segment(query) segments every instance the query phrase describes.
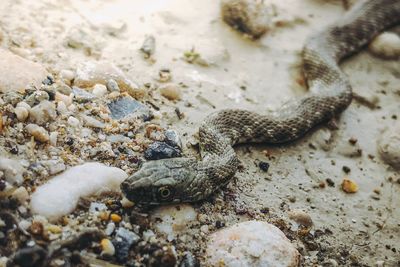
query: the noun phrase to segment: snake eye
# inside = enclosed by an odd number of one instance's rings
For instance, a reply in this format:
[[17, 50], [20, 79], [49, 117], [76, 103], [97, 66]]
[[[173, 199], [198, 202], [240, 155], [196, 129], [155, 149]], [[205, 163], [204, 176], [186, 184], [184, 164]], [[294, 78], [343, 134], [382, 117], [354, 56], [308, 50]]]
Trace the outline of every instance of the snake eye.
[[167, 187], [160, 187], [158, 191], [161, 198], [165, 199], [169, 197], [170, 197], [171, 193], [170, 189]]

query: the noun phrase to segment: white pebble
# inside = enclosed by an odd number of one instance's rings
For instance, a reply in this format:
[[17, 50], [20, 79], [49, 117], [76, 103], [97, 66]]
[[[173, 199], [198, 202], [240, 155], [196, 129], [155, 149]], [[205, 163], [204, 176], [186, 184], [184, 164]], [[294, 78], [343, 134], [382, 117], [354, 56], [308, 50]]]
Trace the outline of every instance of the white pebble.
[[93, 88], [93, 94], [99, 97], [100, 97], [104, 96], [107, 92], [107, 87], [105, 85], [101, 84], [96, 84]]
[[92, 162], [77, 166], [71, 168], [59, 175], [49, 180], [46, 184], [39, 186], [31, 196], [31, 206], [33, 213], [44, 216], [49, 219], [54, 220], [68, 214], [74, 210], [78, 202], [79, 198], [88, 196], [110, 190], [119, 190], [119, 186], [122, 181], [127, 178], [127, 174], [121, 169], [113, 167], [109, 167], [103, 164]]
[[25, 170], [22, 165], [20, 161], [17, 160], [0, 157], [0, 170], [3, 174], [7, 182], [11, 184], [21, 184], [23, 181], [23, 174]]
[[54, 120], [57, 116], [56, 111], [55, 104], [47, 100], [43, 100], [42, 102], [30, 109], [29, 114], [31, 122], [32, 121], [36, 123], [36, 124], [43, 125], [50, 121]]
[[59, 74], [60, 77], [66, 84], [71, 85], [73, 78], [74, 80], [75, 75], [73, 71], [67, 70], [61, 70]]
[[161, 95], [170, 100], [178, 100], [181, 98], [181, 94], [180, 90], [176, 85], [172, 84], [168, 84], [161, 87], [159, 88]]
[[108, 223], [105, 230], [105, 234], [109, 236], [114, 232], [115, 228], [116, 227], [114, 222], [109, 222], [111, 223]]
[[286, 267], [298, 267], [299, 263], [300, 255], [296, 249], [286, 237], [283, 232], [271, 224], [259, 221], [249, 221], [236, 224], [228, 228], [223, 229], [212, 234], [206, 250], [207, 266], [218, 266], [222, 261], [225, 266], [263, 266]]
[[49, 141], [51, 145], [55, 147], [57, 144], [58, 132], [51, 132], [49, 137]]
[[24, 107], [17, 107], [14, 109], [14, 113], [16, 114], [18, 120], [22, 122], [23, 122], [27, 119], [29, 115], [29, 111]]
[[400, 57], [400, 38], [397, 34], [390, 32], [384, 32], [376, 37], [370, 44], [369, 47], [370, 51], [374, 54], [381, 57], [391, 59], [395, 59], [399, 57]]
[[35, 140], [43, 143], [49, 141], [49, 137], [50, 138], [48, 133], [47, 130], [42, 127], [35, 124], [29, 124], [25, 127], [29, 134], [34, 137]]
[[400, 124], [394, 126], [384, 130], [382, 134], [379, 137], [377, 141], [378, 149], [380, 156], [385, 162], [391, 166], [396, 169], [400, 169], [400, 149], [399, 151], [400, 143]]
[[80, 124], [79, 120], [72, 116], [71, 115], [68, 119], [68, 124], [73, 127], [76, 128], [78, 128]]
[[16, 106], [17, 107], [23, 107], [29, 111], [31, 108], [31, 106], [25, 102], [21, 101], [23, 102], [19, 102]]

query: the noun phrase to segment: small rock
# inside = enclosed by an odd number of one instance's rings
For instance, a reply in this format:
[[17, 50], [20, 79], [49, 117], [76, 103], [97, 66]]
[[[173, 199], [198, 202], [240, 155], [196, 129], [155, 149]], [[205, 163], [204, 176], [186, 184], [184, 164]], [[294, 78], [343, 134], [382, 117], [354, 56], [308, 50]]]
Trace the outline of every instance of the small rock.
[[105, 234], [109, 236], [114, 232], [115, 228], [115, 223], [113, 222], [109, 222], [111, 223], [108, 223], [105, 230]]
[[48, 142], [50, 138], [48, 133], [47, 130], [42, 127], [35, 124], [28, 124], [25, 128], [30, 135], [34, 137], [35, 140], [43, 143]]
[[369, 48], [370, 51], [377, 56], [388, 59], [396, 59], [400, 57], [400, 37], [398, 34], [391, 32], [385, 32], [379, 35], [370, 43]]
[[196, 258], [191, 252], [187, 251], [188, 252], [185, 252], [181, 261], [179, 265], [179, 267], [200, 267], [200, 263]]
[[148, 36], [146, 36], [144, 41], [140, 49], [143, 53], [145, 56], [145, 58], [149, 58], [150, 57], [154, 54], [155, 50], [155, 40], [154, 36], [150, 35]]
[[94, 94], [93, 94], [77, 87], [75, 85], [72, 89], [74, 95], [74, 99], [78, 102], [81, 103], [89, 102], [97, 98], [96, 97]]
[[145, 230], [147, 231], [143, 231], [143, 237], [142, 235], [143, 240], [149, 242], [151, 238], [155, 237], [155, 233], [151, 230]]
[[105, 85], [101, 84], [96, 84], [93, 88], [93, 94], [97, 96], [97, 97], [101, 97], [104, 96], [107, 92], [107, 87]]
[[146, 106], [133, 99], [130, 97], [124, 97], [119, 99], [108, 104], [108, 106], [111, 112], [111, 118], [116, 119], [121, 119], [130, 116], [137, 118], [141, 118], [143, 121], [147, 121], [151, 119], [153, 116], [151, 110]]
[[175, 147], [181, 150], [182, 150], [182, 142], [179, 135], [177, 131], [169, 129], [164, 132], [165, 139], [163, 140], [169, 145]]
[[31, 121], [39, 125], [44, 125], [48, 122], [55, 120], [57, 116], [56, 111], [55, 104], [49, 101], [45, 100], [32, 108], [29, 112], [29, 116]]
[[81, 117], [85, 125], [86, 126], [96, 128], [104, 128], [105, 126], [106, 125], [102, 122], [90, 116], [84, 115], [79, 116]]
[[299, 210], [293, 210], [288, 213], [290, 219], [294, 220], [294, 221], [300, 225], [304, 226], [308, 228], [312, 226], [313, 224], [313, 222], [310, 216], [310, 215], [303, 211]]
[[27, 119], [29, 115], [29, 111], [24, 107], [17, 107], [14, 109], [14, 113], [16, 114], [18, 120], [22, 122], [23, 122]]
[[24, 92], [29, 86], [33, 86], [40, 89], [43, 80], [47, 78], [48, 73], [44, 67], [37, 63], [27, 60], [8, 51], [0, 48], [0, 92], [3, 93], [11, 91]]
[[38, 90], [36, 91], [35, 91], [27, 97], [26, 96], [25, 102], [31, 106], [32, 108], [35, 104], [36, 105], [42, 101], [49, 100], [50, 98], [49, 94], [46, 91], [42, 90]]
[[71, 87], [69, 85], [62, 83], [61, 84], [57, 84], [56, 89], [56, 91], [60, 93], [68, 96], [73, 92]]
[[181, 99], [181, 95], [180, 90], [176, 85], [172, 84], [168, 84], [163, 86], [159, 88], [161, 95], [170, 100], [179, 100]]
[[12, 197], [16, 199], [22, 204], [26, 202], [29, 198], [29, 194], [25, 187], [21, 186], [22, 187], [18, 187], [12, 194]]
[[67, 107], [71, 105], [73, 100], [72, 95], [65, 95], [61, 93], [57, 92], [55, 94], [55, 102], [57, 103], [59, 102], [63, 102], [65, 105]]
[[96, 62], [86, 62], [79, 65], [76, 71], [76, 76], [74, 81], [74, 85], [83, 88], [93, 87], [96, 84], [102, 84], [106, 85], [108, 81], [112, 79], [117, 82], [118, 86], [122, 91], [126, 91], [133, 90], [139, 87], [128, 79], [122, 71], [113, 64], [109, 62], [103, 61], [98, 61]]
[[243, 0], [221, 0], [221, 14], [223, 19], [227, 24], [236, 29], [250, 36], [255, 39], [260, 37], [270, 29], [271, 25], [271, 7], [267, 5], [265, 1]]
[[111, 79], [109, 81], [108, 79], [106, 86], [109, 92], [120, 92], [120, 89], [117, 82], [115, 80]]
[[39, 246], [35, 245], [36, 246], [23, 248], [17, 251], [13, 258], [11, 260], [11, 265], [9, 266], [31, 267], [40, 266], [45, 266], [45, 264], [47, 257], [47, 250], [46, 250]]
[[45, 166], [48, 171], [50, 175], [54, 175], [63, 171], [67, 168], [62, 160], [47, 160], [45, 161], [41, 161], [40, 163], [44, 166]]
[[71, 115], [68, 119], [68, 124], [74, 128], [78, 128], [80, 124], [80, 121], [79, 120], [72, 116]]
[[74, 80], [75, 75], [73, 71], [69, 70], [62, 70], [59, 72], [59, 76], [62, 81], [66, 84], [71, 85], [73, 80]]
[[124, 228], [120, 227], [116, 232], [115, 238], [112, 242], [115, 247], [116, 251], [115, 255], [118, 261], [121, 262], [125, 262], [129, 255], [129, 250], [131, 246], [137, 243], [140, 239], [140, 237], [136, 234]]
[[31, 196], [31, 212], [44, 216], [49, 219], [54, 220], [68, 214], [74, 210], [80, 198], [107, 191], [119, 190], [119, 186], [122, 181], [127, 178], [127, 174], [121, 169], [113, 167], [109, 167], [100, 163], [92, 162], [73, 167], [49, 180], [48, 182], [36, 188], [36, 190]]
[[259, 221], [248, 221], [246, 222], [238, 223], [230, 227], [218, 231], [212, 234], [208, 243], [206, 251], [206, 264], [210, 266], [218, 266], [222, 261], [225, 266], [256, 266], [299, 267], [300, 254], [286, 237], [283, 232], [276, 227], [268, 223]]
[[265, 172], [268, 172], [268, 168], [269, 170], [270, 164], [268, 162], [260, 161], [259, 164], [258, 163], [260, 169]]
[[332, 141], [332, 136], [331, 131], [325, 128], [321, 128], [323, 129], [320, 129], [313, 134], [313, 139], [318, 146], [323, 150], [325, 151], [329, 151], [331, 149]]
[[100, 245], [101, 243], [102, 250], [102, 254], [110, 256], [113, 256], [115, 253], [115, 249], [113, 244], [110, 240], [105, 238], [106, 239], [102, 239]]
[[358, 185], [353, 181], [349, 179], [345, 178], [344, 178], [342, 182], [342, 190], [347, 193], [356, 193], [358, 190]]
[[49, 137], [49, 141], [52, 146], [56, 146], [57, 144], [58, 132], [51, 132]]
[[391, 166], [396, 169], [400, 169], [400, 149], [399, 151], [400, 143], [400, 125], [395, 125], [394, 127], [388, 128], [384, 130], [378, 138], [377, 142], [378, 150], [379, 154], [383, 161]]
[[0, 157], [0, 171], [3, 173], [4, 177], [8, 183], [13, 184], [17, 184], [17, 185], [22, 183], [24, 179], [23, 178], [23, 173], [25, 172], [25, 168], [22, 166], [21, 162], [17, 160]]
[[146, 151], [145, 150], [144, 157], [148, 160], [155, 160], [169, 158], [180, 157], [182, 152], [178, 149], [167, 144], [168, 143], [160, 142], [155, 142], [150, 145]]

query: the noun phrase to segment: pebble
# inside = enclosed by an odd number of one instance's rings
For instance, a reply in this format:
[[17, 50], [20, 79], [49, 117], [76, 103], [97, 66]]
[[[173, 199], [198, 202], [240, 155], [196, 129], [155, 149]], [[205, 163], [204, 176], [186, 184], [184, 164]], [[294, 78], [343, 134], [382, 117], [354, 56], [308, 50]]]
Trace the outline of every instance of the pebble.
[[130, 247], [135, 244], [140, 240], [140, 237], [136, 234], [124, 228], [121, 227], [117, 229], [115, 237], [113, 241], [112, 241], [116, 251], [115, 255], [116, 257], [119, 262], [124, 262], [128, 258], [129, 254]]
[[130, 97], [124, 97], [119, 99], [108, 104], [108, 106], [111, 112], [111, 118], [116, 119], [121, 119], [130, 116], [130, 117], [139, 118], [143, 120], [143, 121], [147, 121], [151, 119], [153, 116], [151, 110], [146, 106], [137, 101]]
[[117, 82], [115, 80], [111, 79], [107, 81], [106, 86], [109, 92], [120, 92], [120, 89]]
[[206, 250], [206, 264], [210, 266], [219, 266], [222, 262], [224, 266], [256, 266], [293, 267], [299, 267], [300, 255], [296, 249], [286, 237], [283, 232], [271, 224], [259, 221], [242, 222], [216, 232], [211, 235]]
[[72, 89], [74, 95], [74, 99], [79, 103], [91, 102], [92, 101], [97, 97], [93, 94], [89, 92], [78, 87], [74, 86]]
[[26, 202], [29, 198], [29, 194], [25, 187], [21, 186], [22, 187], [18, 187], [12, 194], [12, 197], [16, 199], [22, 204]]
[[271, 25], [271, 6], [268, 6], [265, 1], [243, 0], [221, 0], [221, 14], [223, 19], [227, 24], [236, 29], [246, 34], [255, 39], [259, 38], [270, 29]]
[[48, 122], [53, 121], [57, 117], [55, 104], [47, 100], [44, 100], [37, 105], [32, 108], [29, 112], [30, 121], [31, 121], [39, 125], [44, 125]]
[[49, 94], [45, 91], [38, 90], [36, 91], [35, 91], [31, 94], [25, 98], [25, 102], [31, 106], [32, 108], [35, 104], [36, 105], [42, 101], [47, 100], [51, 99], [50, 98]]
[[158, 141], [151, 144], [144, 153], [144, 157], [148, 160], [155, 160], [169, 158], [179, 157], [182, 155], [180, 150], [176, 148], [171, 146], [164, 142], [158, 142]]
[[0, 171], [3, 173], [4, 177], [8, 183], [18, 185], [22, 183], [24, 179], [23, 176], [24, 171], [25, 173], [25, 168], [24, 168], [19, 160], [10, 159], [2, 157], [0, 157]]
[[83, 121], [85, 125], [86, 126], [95, 128], [99, 128], [101, 129], [105, 127], [105, 124], [102, 122], [90, 116], [84, 115], [82, 115], [80, 116]]
[[0, 92], [3, 93], [12, 91], [17, 92], [24, 92], [27, 87], [32, 86], [40, 88], [43, 80], [47, 78], [48, 73], [45, 68], [41, 65], [37, 63], [27, 60], [4, 49], [0, 49]]
[[93, 88], [92, 92], [94, 92], [92, 93], [98, 97], [101, 97], [105, 95], [107, 92], [107, 87], [105, 85], [101, 84], [96, 84]]
[[41, 161], [40, 163], [44, 166], [45, 166], [48, 171], [50, 175], [54, 175], [63, 171], [67, 168], [66, 167], [64, 163], [61, 159], [57, 160], [49, 160]]
[[49, 180], [48, 182], [38, 187], [35, 192], [31, 195], [31, 208], [32, 212], [45, 217], [51, 220], [55, 220], [63, 216], [68, 214], [74, 210], [80, 197], [87, 197], [91, 195], [100, 193], [106, 190], [119, 190], [120, 183], [127, 178], [127, 174], [123, 170], [113, 167], [109, 167], [100, 163], [92, 162], [76, 166], [71, 168]]
[[70, 70], [64, 70], [66, 69], [59, 71], [59, 76], [60, 78], [65, 84], [70, 85], [71, 85], [73, 80], [74, 80], [75, 76], [74, 72]]
[[114, 222], [117, 223], [121, 222], [122, 218], [120, 215], [114, 213], [110, 215], [110, 219]]
[[71, 105], [73, 100], [72, 95], [67, 95], [57, 92], [55, 94], [55, 102], [62, 102], [66, 105], [64, 106], [69, 106]]
[[189, 227], [189, 223], [195, 221], [197, 218], [197, 214], [193, 207], [187, 204], [177, 205], [165, 206], [159, 207], [152, 211], [151, 218], [154, 223], [155, 229], [159, 232], [164, 234], [167, 236], [167, 240], [171, 241], [177, 237], [181, 232], [185, 231]]
[[395, 169], [400, 169], [400, 149], [399, 151], [400, 143], [400, 123], [391, 127], [385, 129], [380, 135], [377, 140], [378, 152], [383, 161]]
[[72, 116], [70, 116], [67, 121], [69, 125], [73, 127], [74, 128], [78, 128], [80, 124], [79, 120]]
[[200, 267], [200, 263], [196, 258], [191, 252], [187, 251], [188, 252], [185, 252], [181, 261], [179, 265], [179, 267]]
[[375, 55], [386, 59], [396, 59], [400, 57], [400, 37], [398, 34], [391, 32], [384, 32], [376, 37], [370, 44], [369, 46], [369, 50]]
[[23, 248], [18, 250], [10, 261], [10, 266], [28, 267], [41, 266], [45, 266], [45, 264], [47, 257], [48, 251], [43, 248], [37, 245], [34, 245], [36, 246]]
[[109, 236], [112, 235], [113, 231], [114, 233], [115, 227], [115, 223], [113, 222], [109, 222], [111, 223], [108, 223], [105, 230], [105, 234]]
[[169, 145], [173, 147], [180, 148], [178, 149], [182, 150], [182, 142], [180, 136], [177, 131], [169, 129], [164, 132], [165, 139], [163, 140]]
[[268, 162], [260, 161], [259, 164], [258, 163], [260, 169], [265, 172], [268, 172], [268, 168], [269, 170], [270, 164]]
[[14, 113], [16, 114], [18, 120], [22, 122], [26, 121], [26, 119], [27, 119], [29, 115], [29, 111], [24, 107], [17, 107], [14, 109]]
[[72, 89], [69, 85], [62, 83], [58, 84], [57, 83], [56, 90], [56, 91], [60, 93], [68, 96], [72, 93]]
[[108, 239], [102, 239], [100, 243], [102, 248], [102, 254], [108, 255], [109, 256], [113, 256], [115, 253], [115, 249], [113, 243]]
[[162, 96], [163, 96], [169, 100], [180, 100], [181, 98], [181, 93], [179, 88], [174, 84], [168, 84], [160, 87], [159, 90]]
[[47, 142], [50, 138], [48, 133], [46, 129], [42, 127], [35, 124], [28, 124], [25, 128], [30, 135], [33, 136], [35, 140], [40, 142], [43, 143]]
[[146, 36], [144, 41], [140, 49], [140, 50], [145, 56], [145, 58], [147, 58], [151, 57], [154, 53], [155, 51], [156, 41], [154, 37], [155, 36], [149, 35], [147, 36]]
[[133, 91], [139, 87], [128, 79], [122, 71], [112, 63], [105, 61], [99, 61], [91, 62], [85, 62], [79, 65], [76, 71], [76, 77], [75, 75], [74, 85], [78, 87], [85, 88], [93, 87], [96, 84], [101, 84], [106, 85], [108, 81], [112, 79], [117, 82], [119, 88], [123, 91]]
[[353, 181], [349, 179], [345, 178], [343, 178], [341, 186], [343, 191], [347, 193], [356, 193], [358, 190], [358, 185]]
[[313, 224], [313, 222], [309, 214], [301, 210], [293, 210], [289, 212], [288, 211], [289, 218], [296, 222], [298, 224], [302, 226], [304, 226], [308, 228], [312, 226]]
[[53, 146], [55, 147], [57, 144], [58, 132], [51, 132], [49, 136], [49, 143]]

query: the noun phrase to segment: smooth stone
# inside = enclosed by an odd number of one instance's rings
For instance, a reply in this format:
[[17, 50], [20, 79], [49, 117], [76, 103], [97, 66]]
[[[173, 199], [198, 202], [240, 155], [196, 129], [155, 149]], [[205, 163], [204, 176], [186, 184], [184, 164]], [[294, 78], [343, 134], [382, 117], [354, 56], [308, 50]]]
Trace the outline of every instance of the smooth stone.
[[377, 143], [378, 148], [378, 152], [383, 161], [391, 166], [396, 169], [400, 169], [400, 148], [399, 150], [400, 144], [400, 124], [393, 127], [385, 129], [378, 138]]
[[83, 89], [79, 88], [75, 86], [72, 89], [73, 95], [74, 93], [74, 98], [77, 102], [82, 103], [88, 102], [92, 101], [97, 98], [95, 95]]
[[4, 49], [0, 49], [0, 92], [3, 93], [11, 91], [24, 92], [27, 87], [32, 86], [40, 88], [42, 81], [46, 79], [48, 74], [45, 68], [41, 65], [37, 63], [27, 60]]
[[213, 233], [210, 237], [206, 250], [206, 266], [218, 266], [222, 261], [225, 266], [248, 266], [261, 267], [265, 266], [284, 267], [299, 267], [300, 254], [283, 232], [273, 225], [262, 221], [246, 221], [231, 226]]
[[57, 116], [55, 104], [49, 101], [45, 100], [32, 108], [29, 112], [30, 121], [31, 121], [39, 125], [44, 125], [48, 122], [55, 120]]
[[115, 237], [112, 242], [115, 248], [116, 252], [115, 251], [115, 256], [119, 262], [123, 262], [124, 261], [128, 258], [129, 254], [130, 247], [137, 243], [140, 239], [140, 237], [136, 234], [124, 228], [120, 227], [116, 230], [116, 232]]
[[38, 125], [34, 124], [28, 124], [25, 128], [30, 135], [33, 136], [36, 141], [43, 143], [49, 141], [50, 137], [48, 131], [44, 128]]
[[179, 157], [182, 155], [180, 150], [176, 148], [171, 146], [168, 144], [164, 142], [160, 142], [156, 141], [157, 142], [152, 143], [147, 149], [144, 154], [144, 157], [148, 160], [155, 160], [169, 158]]
[[118, 191], [121, 182], [126, 179], [128, 175], [121, 169], [113, 167], [109, 167], [100, 163], [92, 162], [73, 167], [54, 177], [44, 184], [38, 187], [35, 192], [31, 195], [31, 209], [33, 213], [43, 216], [50, 220], [56, 220], [61, 217], [68, 214], [74, 210], [80, 197], [86, 197], [106, 191]]
[[400, 37], [398, 34], [391, 32], [384, 32], [376, 37], [370, 44], [369, 46], [369, 50], [375, 55], [383, 58], [390, 59], [396, 59], [400, 57]]
[[143, 121], [147, 121], [151, 119], [153, 116], [151, 110], [146, 106], [137, 101], [130, 97], [123, 97], [108, 104], [108, 106], [111, 112], [111, 118], [116, 120], [124, 118], [130, 116], [137, 118], [141, 118]]
[[249, 35], [250, 36], [255, 39], [260, 37], [270, 29], [271, 25], [271, 6], [268, 6], [265, 1], [243, 0], [221, 0], [221, 14], [224, 21], [229, 25], [235, 29]]

